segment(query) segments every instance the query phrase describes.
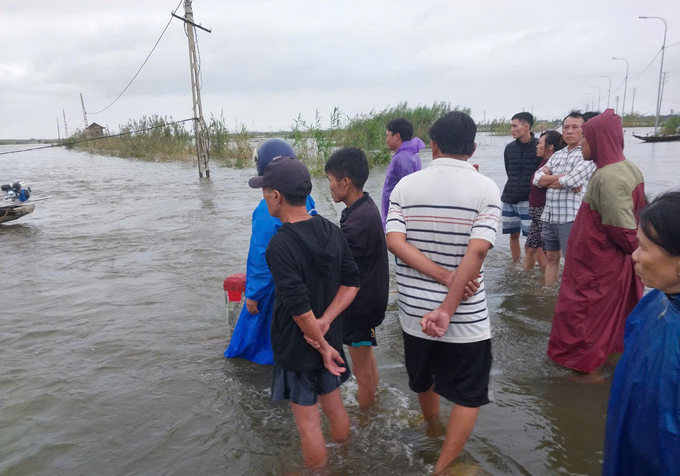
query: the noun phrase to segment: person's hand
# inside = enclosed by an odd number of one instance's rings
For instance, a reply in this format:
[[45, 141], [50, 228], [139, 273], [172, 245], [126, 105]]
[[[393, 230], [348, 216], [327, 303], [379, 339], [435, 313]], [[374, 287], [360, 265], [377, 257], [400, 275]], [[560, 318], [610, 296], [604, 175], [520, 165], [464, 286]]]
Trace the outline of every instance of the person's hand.
[[426, 335], [433, 337], [442, 337], [445, 333], [450, 323], [451, 316], [439, 308], [438, 308], [428, 313], [422, 318], [420, 322], [422, 330]]
[[[469, 299], [468, 298], [472, 297], [476, 294], [479, 289], [481, 285], [478, 279], [469, 282], [468, 283], [465, 288], [465, 293], [463, 297], [463, 301], [467, 301]], [[479, 277], [481, 278], [481, 274]]]
[[340, 364], [344, 364], [343, 360], [340, 356], [339, 352], [328, 344], [326, 344], [326, 348], [320, 351], [322, 355], [325, 367], [332, 375], [339, 376], [346, 371], [345, 367], [338, 365]]
[[[318, 325], [322, 336], [325, 336], [330, 326], [330, 322], [322, 317], [317, 320]], [[320, 348], [320, 344], [310, 338], [306, 335], [304, 335], [305, 340], [313, 347], [318, 350]]]
[[582, 186], [577, 187], [570, 190], [575, 193], [580, 193], [582, 190]]
[[[480, 284], [477, 278], [475, 280], [468, 282], [465, 288], [465, 292], [463, 298], [464, 301], [467, 301], [471, 297], [479, 290]], [[450, 289], [453, 283], [455, 276], [455, 271], [451, 271], [447, 277], [447, 278], [443, 284]], [[481, 273], [478, 277], [481, 278]]]
[[253, 300], [246, 298], [246, 306], [247, 308], [249, 313], [254, 315], [259, 313], [258, 307], [258, 301]]
[[551, 175], [551, 173], [550, 169], [546, 164], [541, 170], [544, 174], [549, 175]]

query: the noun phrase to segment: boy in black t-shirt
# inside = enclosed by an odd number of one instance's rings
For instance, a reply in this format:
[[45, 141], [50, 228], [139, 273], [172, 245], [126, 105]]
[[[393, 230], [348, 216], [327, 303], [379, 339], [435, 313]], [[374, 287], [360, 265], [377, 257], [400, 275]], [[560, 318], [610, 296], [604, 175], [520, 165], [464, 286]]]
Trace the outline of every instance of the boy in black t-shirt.
[[357, 398], [360, 408], [364, 408], [373, 403], [379, 380], [378, 370], [372, 348], [377, 345], [374, 329], [381, 324], [385, 316], [389, 289], [389, 267], [385, 236], [383, 232], [380, 212], [368, 193], [362, 191], [369, 174], [368, 162], [363, 151], [357, 148], [343, 148], [333, 153], [325, 167], [333, 200], [337, 203], [344, 202], [347, 208], [343, 210], [340, 221], [341, 229], [349, 244], [350, 249], [359, 268], [361, 288], [353, 302], [343, 314], [343, 343], [348, 346], [353, 365], [353, 371], [358, 383], [358, 393]]
[[[263, 188], [263, 195], [270, 214], [284, 223], [271, 240], [266, 251], [266, 259], [275, 284], [275, 300], [271, 331], [272, 348], [275, 362], [272, 386], [272, 399], [277, 400], [289, 400], [300, 436], [303, 456], [307, 467], [314, 468], [324, 466], [327, 458], [317, 400], [330, 422], [331, 437], [335, 441], [345, 441], [349, 436], [349, 420], [340, 395], [339, 386], [350, 377], [350, 371], [344, 367], [341, 319], [335, 319], [352, 302], [359, 288], [359, 273], [346, 240], [337, 226], [320, 216], [309, 216], [305, 204], [312, 187], [309, 172], [304, 164], [290, 157], [277, 157], [266, 168], [263, 176], [250, 179], [249, 185], [254, 188]], [[305, 337], [317, 343], [316, 349], [306, 343]]]

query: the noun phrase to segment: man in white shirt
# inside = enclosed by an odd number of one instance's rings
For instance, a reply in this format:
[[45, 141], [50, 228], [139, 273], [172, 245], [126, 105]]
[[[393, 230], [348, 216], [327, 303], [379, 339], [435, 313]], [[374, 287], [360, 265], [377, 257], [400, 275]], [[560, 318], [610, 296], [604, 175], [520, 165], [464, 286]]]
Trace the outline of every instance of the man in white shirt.
[[405, 358], [410, 388], [417, 393], [425, 419], [431, 422], [438, 418], [440, 395], [455, 404], [450, 415], [442, 451], [434, 472], [439, 475], [460, 453], [474, 426], [480, 407], [488, 403], [488, 387], [491, 364], [491, 336], [482, 265], [488, 251], [494, 244], [501, 214], [500, 191], [492, 180], [478, 173], [467, 161], [474, 154], [476, 125], [468, 115], [460, 112], [451, 112], [439, 119], [430, 129], [433, 162], [429, 167], [402, 179], [391, 194], [386, 226], [388, 248], [397, 258], [397, 275], [399, 311], [405, 346]]

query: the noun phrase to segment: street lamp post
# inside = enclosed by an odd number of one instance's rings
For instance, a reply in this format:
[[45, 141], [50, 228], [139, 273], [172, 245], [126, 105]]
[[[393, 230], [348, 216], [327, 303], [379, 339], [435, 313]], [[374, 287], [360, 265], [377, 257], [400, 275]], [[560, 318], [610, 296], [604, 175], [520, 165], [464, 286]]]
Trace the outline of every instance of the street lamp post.
[[607, 100], [607, 108], [609, 108], [610, 104], [611, 83], [611, 78], [608, 76], [604, 75], [602, 76], [598, 76], [601, 78], [607, 78], [609, 81], [608, 93]]
[[663, 66], [665, 49], [666, 38], [667, 28], [667, 24], [665, 20], [661, 17], [654, 17], [640, 16], [639, 19], [658, 19], [664, 22], [664, 36], [663, 43], [661, 51], [661, 63], [659, 80], [659, 84], [657, 96], [657, 103], [655, 125], [655, 135], [657, 134], [659, 118], [661, 106], [661, 98]]
[[598, 86], [591, 86], [591, 88], [597, 88], [598, 90], [598, 112], [600, 112], [601, 111], [600, 106], [601, 106], [600, 102], [601, 98], [601, 88]]
[[627, 66], [626, 69], [626, 73], [624, 83], [624, 89], [623, 102], [621, 111], [622, 111], [621, 117], [625, 116], [625, 107], [626, 97], [627, 87], [627, 83], [629, 68], [629, 63], [627, 59], [614, 57], [611, 59], [616, 60], [620, 60], [625, 61]]

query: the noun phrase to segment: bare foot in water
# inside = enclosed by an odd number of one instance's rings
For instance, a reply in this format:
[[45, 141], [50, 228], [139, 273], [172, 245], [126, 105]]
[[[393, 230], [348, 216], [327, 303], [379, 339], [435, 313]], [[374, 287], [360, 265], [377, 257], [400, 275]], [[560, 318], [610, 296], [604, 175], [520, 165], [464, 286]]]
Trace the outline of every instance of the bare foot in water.
[[445, 476], [485, 476], [489, 474], [478, 466], [474, 464], [460, 462], [455, 464], [453, 463], [443, 471], [440, 475]]

